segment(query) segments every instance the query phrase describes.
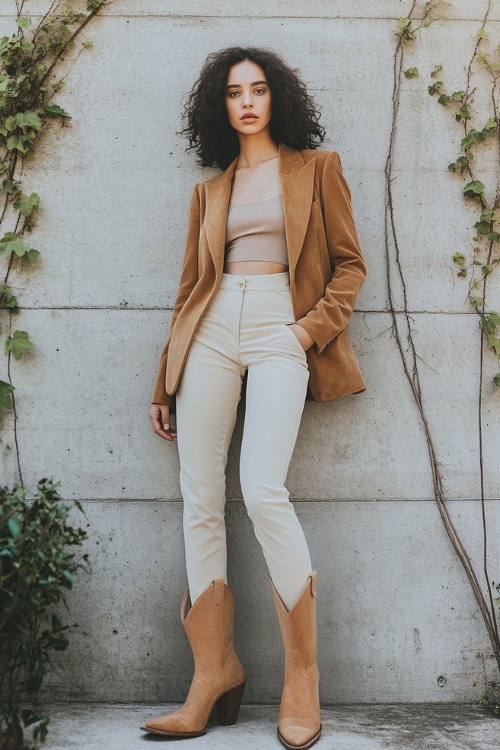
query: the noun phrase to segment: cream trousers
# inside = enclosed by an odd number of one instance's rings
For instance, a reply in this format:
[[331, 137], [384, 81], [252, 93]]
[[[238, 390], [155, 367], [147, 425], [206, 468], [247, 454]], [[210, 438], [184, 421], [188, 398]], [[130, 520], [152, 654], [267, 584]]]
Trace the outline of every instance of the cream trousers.
[[244, 501], [257, 538], [262, 547], [272, 581], [289, 610], [301, 594], [312, 571], [307, 542], [284, 485], [302, 414], [308, 380], [306, 355], [293, 331], [286, 325], [294, 322], [288, 273], [273, 274], [242, 276], [224, 274], [216, 295], [203, 319], [190, 349], [176, 396], [178, 445], [181, 470], [180, 476], [184, 507], [183, 521], [187, 572], [191, 598], [193, 603], [213, 581], [222, 577], [226, 582], [225, 477], [228, 449], [235, 424], [243, 377], [247, 371], [245, 419], [240, 459], [240, 480]]

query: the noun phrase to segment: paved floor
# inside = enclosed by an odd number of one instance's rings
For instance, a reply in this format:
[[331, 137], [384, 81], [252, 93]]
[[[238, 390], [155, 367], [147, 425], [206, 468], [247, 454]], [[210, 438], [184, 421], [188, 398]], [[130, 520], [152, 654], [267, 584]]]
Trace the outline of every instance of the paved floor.
[[[498, 750], [500, 746], [500, 720], [476, 706], [415, 704], [417, 705], [362, 705], [334, 707], [322, 710], [323, 726], [322, 737], [315, 747], [322, 750]], [[139, 725], [149, 718], [176, 706], [77, 704], [53, 706], [49, 708], [51, 719], [50, 733], [44, 748], [49, 750], [149, 750], [182, 742], [184, 749], [201, 750], [283, 750], [276, 736], [277, 706], [242, 705], [237, 726], [220, 728], [212, 719], [206, 735], [198, 738], [179, 740], [146, 735], [139, 730]]]

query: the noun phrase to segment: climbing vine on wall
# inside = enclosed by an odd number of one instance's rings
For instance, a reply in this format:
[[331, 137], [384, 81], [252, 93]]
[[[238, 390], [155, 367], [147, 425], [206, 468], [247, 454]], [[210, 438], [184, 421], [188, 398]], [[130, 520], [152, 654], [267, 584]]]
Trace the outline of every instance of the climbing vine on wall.
[[[500, 154], [499, 113], [500, 46], [495, 48], [491, 41], [487, 49], [487, 24], [491, 8], [489, 0], [481, 27], [477, 31], [475, 48], [467, 69], [464, 89], [446, 93], [439, 75], [444, 68], [439, 63], [430, 71], [431, 81], [428, 91], [442, 105], [449, 109], [456, 124], [464, 130], [460, 152], [448, 168], [453, 179], [458, 175], [467, 178], [461, 189], [464, 200], [477, 204], [478, 211], [471, 251], [456, 251], [452, 258], [458, 266], [458, 275], [468, 281], [468, 299], [479, 320], [480, 349], [478, 387], [479, 464], [483, 535], [483, 572], [488, 590], [485, 597], [478, 576], [448, 511], [438, 455], [423, 399], [419, 373], [420, 358], [416, 349], [408, 301], [393, 199], [394, 190], [393, 158], [396, 139], [401, 88], [404, 79], [418, 78], [419, 72], [415, 66], [406, 67], [406, 54], [420, 31], [439, 19], [452, 3], [438, 1], [421, 3], [413, 0], [408, 17], [399, 19], [395, 34], [398, 39], [394, 59], [393, 118], [386, 167], [386, 205], [385, 238], [389, 301], [394, 333], [403, 365], [423, 426], [427, 441], [435, 498], [445, 529], [467, 575], [484, 621], [497, 665], [500, 671], [500, 641], [498, 621], [498, 601], [493, 597], [498, 591], [498, 584], [493, 583], [488, 571], [486, 502], [484, 480], [482, 417], [484, 348], [489, 348], [500, 363], [500, 314], [489, 308], [487, 298], [488, 282], [500, 263], [500, 195], [499, 176], [493, 195], [488, 197], [485, 185], [475, 165], [479, 151], [489, 147], [493, 149], [493, 163], [497, 163]], [[491, 104], [491, 112], [480, 125], [474, 127], [474, 97], [478, 86], [485, 87]], [[397, 290], [403, 301], [402, 308], [395, 302]], [[472, 85], [472, 75], [477, 72], [483, 73], [475, 79], [476, 90]], [[496, 684], [491, 682], [493, 697], [497, 703]], [[500, 386], [500, 375], [496, 375], [493, 382]]]
[[[447, 165], [450, 172], [467, 177], [467, 182], [462, 189], [464, 200], [478, 204], [478, 214], [470, 250], [454, 252], [453, 260], [459, 267], [458, 276], [468, 280], [468, 298], [472, 307], [478, 315], [481, 334], [482, 360], [484, 344], [495, 354], [500, 370], [500, 312], [488, 309], [486, 296], [488, 280], [500, 263], [500, 183], [498, 178], [491, 199], [487, 194], [487, 190], [476, 166], [476, 154], [480, 150], [483, 164], [492, 164], [496, 162], [500, 144], [499, 113], [500, 94], [499, 90], [500, 74], [500, 43], [495, 47], [489, 39], [486, 30], [487, 14], [476, 35], [477, 41], [467, 71], [466, 85], [464, 89], [447, 93], [443, 90], [444, 82], [438, 79], [443, 68], [441, 64], [435, 66], [430, 75], [434, 79], [428, 89], [431, 95], [438, 95], [438, 103], [450, 109], [454, 120], [462, 129], [461, 150], [455, 161]], [[475, 90], [472, 86], [472, 78], [475, 72], [482, 75], [481, 82], [486, 81], [487, 94], [491, 104], [491, 114], [482, 125], [474, 127], [475, 115], [473, 109]], [[500, 387], [500, 372], [494, 376], [494, 384]]]
[[[34, 192], [27, 194], [23, 190], [22, 175], [25, 158], [35, 148], [38, 138], [49, 120], [58, 120], [63, 124], [69, 120], [69, 114], [52, 101], [54, 95], [65, 83], [55, 75], [57, 65], [74, 46], [76, 39], [101, 8], [107, 4], [107, 0], [54, 0], [36, 25], [24, 14], [26, 0], [16, 0], [17, 31], [9, 37], [0, 38], [0, 254], [5, 264], [0, 281], [0, 330], [7, 359], [7, 381], [0, 380], [0, 409], [12, 409], [19, 476], [22, 485], [22, 477], [17, 440], [17, 415], [11, 364], [12, 358], [19, 359], [34, 347], [28, 332], [17, 328], [15, 324], [20, 305], [17, 280], [32, 267], [36, 267], [40, 251], [32, 246], [28, 235], [34, 228], [41, 198]], [[84, 41], [80, 51], [92, 45], [89, 41]]]

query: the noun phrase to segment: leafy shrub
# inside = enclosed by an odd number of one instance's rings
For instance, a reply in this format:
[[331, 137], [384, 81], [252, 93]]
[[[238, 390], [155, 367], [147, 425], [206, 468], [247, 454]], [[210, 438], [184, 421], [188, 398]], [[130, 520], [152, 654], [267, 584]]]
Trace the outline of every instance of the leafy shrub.
[[[77, 554], [71, 548], [80, 547], [87, 535], [83, 529], [68, 525], [69, 506], [62, 502], [57, 490], [58, 485], [43, 478], [38, 484], [35, 499], [29, 499], [26, 491], [18, 485], [12, 488], [0, 487], [0, 750], [20, 750], [34, 745], [25, 738], [26, 729], [31, 728], [35, 746], [46, 739], [49, 718], [47, 714], [40, 711], [40, 692], [52, 651], [64, 651], [68, 645], [69, 625], [63, 625], [56, 613], [58, 605], [65, 602], [64, 593], [72, 587], [75, 574], [79, 569], [87, 569], [87, 555]], [[75, 503], [81, 512], [80, 503]]]

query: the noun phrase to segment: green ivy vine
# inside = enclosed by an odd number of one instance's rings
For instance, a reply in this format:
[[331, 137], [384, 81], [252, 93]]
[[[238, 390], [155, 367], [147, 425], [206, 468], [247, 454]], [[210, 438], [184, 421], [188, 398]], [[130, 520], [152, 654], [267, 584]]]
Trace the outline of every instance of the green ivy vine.
[[[478, 212], [470, 251], [457, 251], [452, 258], [458, 266], [458, 276], [468, 281], [468, 301], [479, 317], [480, 348], [477, 408], [478, 412], [480, 493], [483, 533], [483, 575], [488, 589], [485, 596], [474, 566], [448, 511], [438, 453], [430, 426], [420, 384], [419, 369], [420, 360], [414, 340], [411, 314], [407, 302], [406, 286], [393, 199], [393, 160], [402, 80], [417, 78], [420, 72], [413, 65], [405, 69], [405, 51], [421, 30], [443, 17], [451, 3], [438, 0], [423, 3], [413, 0], [407, 17], [399, 19], [395, 34], [398, 39], [394, 60], [393, 117], [386, 168], [386, 210], [385, 237], [389, 303], [393, 324], [393, 330], [405, 373], [419, 413], [427, 442], [435, 499], [447, 534], [467, 576], [484, 621], [496, 663], [500, 672], [499, 584], [492, 582], [488, 570], [488, 532], [483, 457], [483, 373], [485, 349], [490, 349], [500, 366], [500, 313], [489, 309], [487, 302], [488, 281], [500, 263], [500, 180], [496, 185], [494, 195], [488, 198], [486, 187], [475, 165], [479, 150], [492, 149], [495, 164], [500, 152], [499, 101], [500, 48], [489, 41], [486, 29], [492, 2], [488, 0], [483, 22], [476, 35], [476, 44], [467, 69], [467, 80], [463, 89], [446, 93], [443, 82], [438, 78], [444, 66], [438, 64], [430, 71], [431, 81], [427, 91], [443, 106], [449, 108], [455, 123], [463, 129], [460, 152], [448, 168], [454, 180], [458, 174], [467, 180], [461, 191], [464, 200], [477, 205]], [[473, 104], [478, 85], [491, 102], [491, 111], [482, 125], [477, 125]], [[500, 684], [495, 681], [486, 683], [481, 702], [500, 713]], [[396, 304], [393, 288], [398, 285], [403, 298], [403, 310]], [[494, 384], [500, 387], [500, 373], [494, 377]], [[472, 75], [476, 86], [472, 86]]]
[[[18, 0], [16, 7], [17, 32], [0, 39], [0, 254], [5, 260], [5, 269], [0, 280], [0, 334], [4, 340], [4, 350], [7, 357], [7, 381], [0, 380], [0, 409], [13, 409], [14, 429], [20, 482], [22, 478], [17, 441], [17, 415], [11, 369], [11, 358], [19, 359], [34, 348], [28, 332], [17, 328], [14, 323], [20, 308], [16, 283], [10, 280], [16, 273], [18, 277], [36, 264], [40, 251], [30, 245], [29, 234], [34, 228], [41, 200], [37, 193], [24, 194], [21, 177], [26, 156], [34, 149], [37, 139], [49, 120], [58, 120], [63, 124], [71, 118], [66, 111], [51, 101], [54, 95], [64, 84], [64, 79], [55, 78], [55, 70], [58, 63], [74, 45], [76, 39], [96, 14], [107, 4], [107, 0], [54, 0], [36, 26], [22, 13], [25, 0]], [[91, 42], [84, 41], [80, 51], [91, 46]]]
[[[487, 279], [500, 263], [500, 185], [497, 184], [493, 197], [488, 201], [485, 185], [478, 176], [475, 167], [475, 155], [479, 149], [484, 151], [488, 145], [493, 150], [498, 151], [500, 140], [498, 109], [499, 103], [500, 55], [500, 44], [492, 51], [483, 50], [487, 40], [484, 24], [477, 32], [477, 43], [469, 69], [466, 88], [449, 94], [443, 91], [443, 82], [437, 79], [428, 87], [429, 95], [439, 94], [437, 101], [442, 105], [450, 108], [455, 121], [462, 126], [464, 133], [461, 143], [461, 150], [455, 161], [447, 166], [452, 173], [468, 176], [468, 181], [462, 189], [464, 200], [478, 204], [478, 216], [474, 226], [475, 232], [472, 238], [472, 250], [464, 252], [458, 251], [453, 254], [453, 261], [459, 266], [458, 277], [468, 279], [468, 298], [471, 306], [479, 317], [479, 325], [483, 340], [495, 355], [500, 369], [500, 312], [486, 310]], [[471, 87], [471, 76], [475, 65], [483, 67], [488, 72], [489, 82], [488, 86], [493, 113], [481, 128], [473, 127], [474, 115], [472, 110], [474, 91]], [[433, 79], [437, 77], [443, 66], [438, 64], [430, 74]], [[494, 376], [494, 384], [500, 387], [500, 372]]]
[[[458, 277], [468, 279], [468, 299], [472, 308], [479, 316], [479, 327], [483, 340], [496, 357], [500, 370], [500, 312], [486, 310], [486, 285], [488, 277], [500, 263], [500, 185], [497, 184], [492, 200], [488, 201], [485, 185], [478, 176], [474, 167], [475, 153], [489, 144], [492, 151], [498, 152], [500, 141], [499, 98], [500, 68], [500, 43], [496, 46], [489, 44], [490, 49], [484, 49], [488, 41], [486, 25], [490, 10], [490, 1], [482, 25], [476, 33], [476, 45], [467, 70], [467, 80], [465, 89], [447, 93], [443, 90], [444, 82], [438, 79], [443, 67], [440, 63], [429, 73], [432, 80], [427, 92], [432, 96], [438, 95], [437, 102], [450, 109], [454, 121], [463, 128], [461, 150], [455, 161], [448, 165], [448, 171], [469, 178], [462, 190], [464, 201], [477, 203], [479, 215], [474, 225], [475, 232], [472, 238], [471, 250], [454, 252], [452, 259], [459, 266]], [[471, 85], [472, 76], [478, 67], [487, 72], [489, 78], [488, 93], [492, 108], [491, 115], [479, 129], [472, 126], [475, 117], [473, 109], [475, 90]], [[436, 9], [452, 3], [442, 2], [425, 2], [422, 21], [416, 27], [412, 18], [400, 18], [395, 34], [405, 41], [414, 39], [416, 31], [441, 17], [435, 15]], [[404, 71], [405, 78], [409, 79], [419, 76], [417, 67], [411, 67]], [[492, 379], [495, 385], [500, 387], [500, 372]]]

